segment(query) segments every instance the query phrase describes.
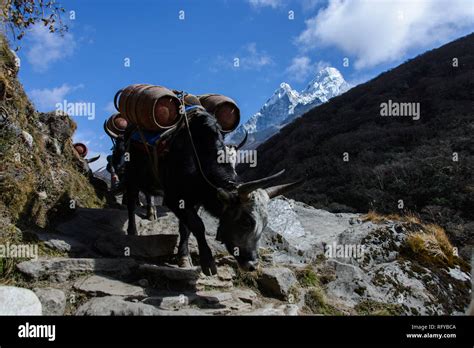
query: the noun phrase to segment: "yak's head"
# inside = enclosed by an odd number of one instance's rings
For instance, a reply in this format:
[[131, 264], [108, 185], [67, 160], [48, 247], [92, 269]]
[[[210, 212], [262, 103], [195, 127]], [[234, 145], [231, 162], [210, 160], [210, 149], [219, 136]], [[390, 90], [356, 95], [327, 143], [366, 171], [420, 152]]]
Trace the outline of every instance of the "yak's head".
[[221, 217], [217, 233], [217, 239], [224, 243], [229, 253], [233, 255], [242, 269], [249, 271], [255, 270], [258, 262], [258, 244], [262, 233], [267, 224], [268, 215], [267, 212], [269, 200], [274, 197], [292, 189], [300, 185], [302, 181], [277, 186], [269, 187], [284, 171], [278, 173], [269, 177], [237, 185], [236, 191], [232, 192], [221, 190], [218, 193], [220, 199], [224, 202], [225, 210]]

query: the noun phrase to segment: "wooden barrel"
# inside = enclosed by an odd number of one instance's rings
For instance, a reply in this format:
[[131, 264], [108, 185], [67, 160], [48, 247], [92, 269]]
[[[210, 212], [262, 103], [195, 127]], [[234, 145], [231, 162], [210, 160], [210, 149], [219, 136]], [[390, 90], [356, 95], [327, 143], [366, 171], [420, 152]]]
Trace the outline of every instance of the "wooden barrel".
[[128, 121], [122, 114], [118, 113], [117, 113], [108, 118], [108, 119], [105, 123], [104, 128], [107, 134], [112, 137], [116, 138], [123, 135], [128, 125]]
[[87, 157], [88, 149], [86, 145], [82, 143], [75, 143], [73, 145], [78, 154], [83, 158]]
[[179, 110], [180, 102], [176, 95], [170, 90], [164, 87], [145, 84], [133, 84], [117, 92], [114, 98], [114, 103], [119, 112], [126, 117], [129, 122], [137, 125], [146, 130], [155, 131], [171, 128], [179, 121]]
[[200, 102], [209, 113], [213, 114], [216, 118], [221, 127], [224, 132], [230, 132], [236, 129], [240, 122], [240, 111], [235, 101], [228, 97], [223, 95], [217, 94], [206, 94], [198, 97]]

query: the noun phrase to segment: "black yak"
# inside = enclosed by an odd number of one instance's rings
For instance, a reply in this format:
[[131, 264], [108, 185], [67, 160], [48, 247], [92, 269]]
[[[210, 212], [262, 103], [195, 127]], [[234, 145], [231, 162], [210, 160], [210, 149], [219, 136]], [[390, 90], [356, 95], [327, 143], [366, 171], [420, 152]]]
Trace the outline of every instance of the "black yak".
[[204, 110], [198, 109], [189, 123], [189, 128], [184, 127], [179, 129], [170, 141], [167, 151], [157, 161], [153, 149], [148, 152], [137, 146], [130, 146], [130, 160], [127, 164], [125, 174], [125, 182], [128, 200], [127, 204], [129, 217], [128, 234], [133, 235], [137, 234], [135, 219], [136, 200], [139, 190], [151, 193], [161, 188], [164, 192], [164, 204], [178, 217], [180, 237], [178, 252], [179, 263], [184, 266], [189, 258], [188, 243], [189, 233], [193, 233], [198, 243], [201, 269], [205, 275], [216, 274], [217, 270], [212, 253], [206, 241], [204, 224], [198, 214], [198, 209], [201, 205], [211, 214], [220, 220], [216, 238], [224, 243], [227, 249], [235, 258], [242, 269], [253, 271], [257, 264], [258, 242], [267, 223], [267, 206], [269, 199], [300, 184], [299, 182], [266, 188], [272, 184], [283, 171], [275, 175], [255, 181], [241, 183], [231, 163], [218, 163], [218, 153], [226, 149], [220, 127], [215, 118]]

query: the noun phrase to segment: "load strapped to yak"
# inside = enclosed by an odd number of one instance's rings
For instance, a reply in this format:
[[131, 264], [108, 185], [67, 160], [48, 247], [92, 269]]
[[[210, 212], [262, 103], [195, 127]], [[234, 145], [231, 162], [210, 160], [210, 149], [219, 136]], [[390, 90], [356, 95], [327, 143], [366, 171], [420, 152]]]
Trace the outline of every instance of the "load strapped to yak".
[[[164, 87], [147, 84], [132, 84], [118, 91], [114, 98], [114, 105], [118, 112], [110, 117], [104, 124], [104, 130], [112, 139], [114, 145], [112, 155], [107, 158], [108, 162], [107, 169], [111, 174], [112, 187], [116, 187], [123, 177], [126, 159], [124, 155], [127, 151], [128, 146], [138, 147], [149, 154], [155, 164], [158, 156], [166, 151], [167, 145], [175, 133], [184, 127], [189, 126], [195, 112], [200, 109], [206, 111], [215, 117], [222, 133], [228, 133], [236, 129], [240, 121], [240, 111], [235, 101], [226, 96], [218, 94], [207, 94], [197, 96]], [[155, 172], [157, 166], [153, 165]]]

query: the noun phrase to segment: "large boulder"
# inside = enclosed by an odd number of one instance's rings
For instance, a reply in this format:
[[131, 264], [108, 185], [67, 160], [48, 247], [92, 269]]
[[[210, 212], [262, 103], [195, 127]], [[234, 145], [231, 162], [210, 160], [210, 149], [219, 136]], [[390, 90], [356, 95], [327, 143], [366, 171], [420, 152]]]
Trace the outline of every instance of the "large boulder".
[[33, 315], [42, 315], [42, 305], [36, 294], [32, 291], [28, 289], [10, 286], [0, 286], [0, 315], [16, 315], [20, 316]]
[[[270, 200], [268, 223], [261, 244], [266, 250], [265, 258], [272, 260], [274, 264], [283, 265], [297, 269], [307, 264], [315, 265], [324, 290], [329, 300], [345, 308], [351, 308], [361, 314], [376, 312], [393, 314], [414, 315], [454, 315], [464, 313], [470, 300], [470, 276], [458, 259], [458, 265], [444, 266], [428, 260], [424, 260], [410, 249], [407, 240], [413, 230], [420, 231], [427, 228], [414, 220], [393, 220], [376, 216], [371, 219], [360, 214], [335, 214], [322, 210], [282, 197], [278, 197]], [[279, 293], [279, 283], [272, 271], [264, 270], [264, 282], [260, 281], [260, 285], [274, 293]]]
[[294, 274], [290, 269], [281, 267], [279, 268], [264, 268], [262, 272], [257, 281], [260, 289], [264, 294], [281, 299], [285, 300], [288, 296], [292, 287], [298, 283], [296, 278]]

